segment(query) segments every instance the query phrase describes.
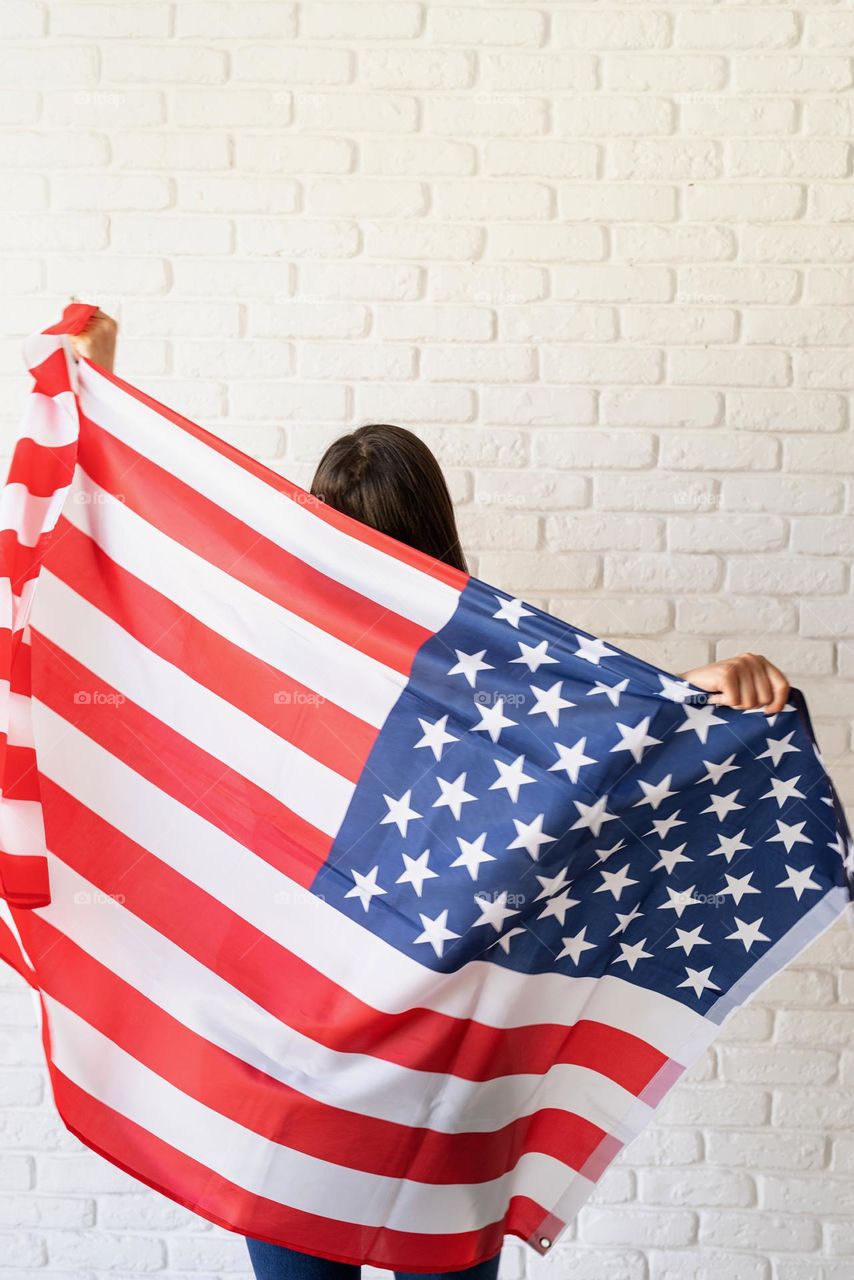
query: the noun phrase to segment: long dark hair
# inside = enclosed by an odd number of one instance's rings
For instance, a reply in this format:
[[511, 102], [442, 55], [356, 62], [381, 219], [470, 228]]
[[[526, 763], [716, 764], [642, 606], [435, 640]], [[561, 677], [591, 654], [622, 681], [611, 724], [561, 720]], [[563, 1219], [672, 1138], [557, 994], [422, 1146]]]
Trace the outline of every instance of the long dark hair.
[[464, 572], [467, 568], [460, 541], [451, 497], [439, 464], [429, 448], [413, 433], [399, 426], [381, 423], [365, 425], [334, 441], [323, 454], [311, 483], [311, 493], [343, 512]]

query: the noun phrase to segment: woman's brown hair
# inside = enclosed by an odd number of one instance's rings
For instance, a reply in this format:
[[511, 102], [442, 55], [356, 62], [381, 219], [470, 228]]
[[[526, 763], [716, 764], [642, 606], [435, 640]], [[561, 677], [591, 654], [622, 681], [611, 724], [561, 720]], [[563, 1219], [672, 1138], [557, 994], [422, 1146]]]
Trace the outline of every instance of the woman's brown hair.
[[399, 426], [381, 423], [365, 425], [333, 442], [321, 457], [311, 485], [311, 492], [335, 508], [466, 573], [467, 568], [459, 537], [450, 493], [438, 462], [428, 447], [413, 433]]

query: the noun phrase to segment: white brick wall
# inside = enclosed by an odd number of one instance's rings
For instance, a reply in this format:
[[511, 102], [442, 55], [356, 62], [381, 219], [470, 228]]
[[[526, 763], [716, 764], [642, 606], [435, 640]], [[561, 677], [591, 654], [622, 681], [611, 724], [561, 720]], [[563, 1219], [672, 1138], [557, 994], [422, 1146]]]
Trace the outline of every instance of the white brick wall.
[[[481, 574], [674, 670], [746, 648], [767, 652], [807, 690], [824, 751], [846, 798], [854, 799], [850, 738], [854, 693], [850, 391], [854, 371], [853, 0], [491, 2], [138, 0], [2, 0], [0, 78], [0, 290], [4, 299], [2, 455], [7, 456], [24, 390], [19, 337], [51, 320], [72, 292], [121, 316], [120, 372], [304, 483], [326, 442], [356, 422], [384, 418], [412, 425], [440, 453], [453, 485], [467, 542]], [[507, 1245], [505, 1275], [584, 1280], [850, 1280], [854, 1275], [854, 935], [839, 925], [746, 1009], [621, 1163], [548, 1264]], [[29, 995], [4, 972], [0, 1000], [0, 1277], [90, 1280], [151, 1272], [207, 1280], [246, 1273], [242, 1240], [193, 1218], [88, 1153], [59, 1126], [46, 1093]]]

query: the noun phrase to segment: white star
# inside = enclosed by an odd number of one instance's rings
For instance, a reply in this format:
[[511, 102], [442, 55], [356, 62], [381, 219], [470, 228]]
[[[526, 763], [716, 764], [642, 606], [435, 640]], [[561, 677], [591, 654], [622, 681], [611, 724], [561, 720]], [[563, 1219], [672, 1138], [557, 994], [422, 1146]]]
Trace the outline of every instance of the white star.
[[558, 726], [560, 710], [576, 706], [573, 702], [562, 698], [561, 691], [563, 681], [556, 681], [547, 691], [533, 685], [529, 686], [536, 700], [536, 705], [529, 710], [528, 715], [541, 714], [546, 714], [554, 727]]
[[727, 940], [737, 940], [742, 942], [747, 952], [756, 941], [770, 941], [769, 937], [760, 931], [764, 916], [753, 922], [745, 922], [735, 917], [737, 927], [735, 931], [726, 936]]
[[714, 813], [720, 822], [731, 812], [745, 807], [737, 802], [736, 798], [739, 793], [738, 789], [725, 796], [716, 794], [710, 796], [710, 805], [701, 813]]
[[684, 930], [676, 926], [676, 931], [679, 936], [676, 941], [668, 945], [667, 949], [682, 948], [686, 955], [690, 955], [692, 949], [698, 945], [710, 945], [709, 941], [701, 936], [702, 925], [698, 925], [692, 930]]
[[793, 704], [787, 703], [782, 709], [780, 713], [775, 713], [770, 715], [765, 712], [763, 707], [752, 708], [745, 710], [744, 714], [764, 714], [770, 726], [774, 726], [779, 714], [790, 712], [796, 709]]
[[578, 801], [572, 801], [579, 812], [580, 816], [570, 829], [589, 828], [594, 836], [598, 837], [604, 823], [611, 820], [616, 820], [617, 815], [608, 813], [606, 807], [609, 796], [603, 795], [591, 806]]
[[649, 804], [655, 812], [663, 801], [678, 793], [670, 789], [670, 784], [672, 780], [672, 774], [668, 774], [657, 784], [652, 784], [642, 780], [637, 781], [644, 794], [642, 799], [635, 802], [634, 808]]
[[379, 869], [376, 865], [366, 876], [355, 869], [350, 869], [355, 881], [355, 886], [346, 892], [345, 897], [358, 897], [365, 911], [368, 911], [371, 899], [375, 896], [384, 894], [388, 892], [376, 883], [376, 879]]
[[727, 723], [725, 719], [715, 715], [715, 707], [711, 704], [696, 706], [684, 704], [682, 708], [687, 720], [675, 730], [678, 732], [692, 731], [696, 733], [701, 743], [705, 744], [708, 737], [709, 729], [716, 725], [722, 725]]
[[701, 905], [700, 901], [692, 897], [696, 885], [692, 885], [686, 889], [677, 891], [667, 886], [667, 892], [670, 898], [670, 902], [659, 904], [658, 909], [673, 909], [679, 919], [685, 909], [693, 905]]
[[480, 917], [473, 922], [473, 926], [488, 924], [492, 926], [496, 932], [500, 932], [506, 919], [515, 914], [519, 914], [518, 910], [506, 908], [506, 904], [508, 897], [507, 891], [503, 891], [494, 898], [475, 896], [474, 900], [482, 912]]
[[686, 698], [693, 695], [697, 690], [688, 682], [683, 680], [677, 680], [659, 673], [659, 679], [663, 687], [659, 692], [659, 696], [668, 700], [676, 702], [684, 702]]
[[806, 821], [795, 824], [789, 824], [777, 819], [778, 834], [768, 838], [768, 843], [779, 842], [784, 843], [787, 854], [791, 852], [792, 847], [798, 843], [813, 844], [814, 842], [802, 833]]
[[448, 675], [459, 674], [464, 675], [470, 686], [475, 687], [477, 676], [480, 671], [494, 669], [492, 665], [483, 661], [486, 649], [482, 650], [475, 654], [467, 654], [459, 650], [455, 649], [458, 662], [448, 671]]
[[579, 900], [571, 898], [567, 889], [560, 893], [550, 898], [537, 918], [541, 919], [555, 917], [563, 928], [566, 912], [572, 907], [579, 904]]
[[442, 958], [445, 942], [454, 938], [459, 938], [459, 934], [447, 928], [448, 909], [444, 909], [434, 920], [420, 912], [419, 915], [424, 931], [415, 938], [415, 943], [429, 943], [433, 948], [437, 957]]
[[499, 945], [506, 954], [509, 954], [510, 946], [510, 942], [513, 937], [519, 935], [524, 934], [525, 930], [517, 927], [509, 930], [495, 941], [492, 945]]
[[584, 951], [594, 948], [596, 944], [585, 942], [586, 925], [575, 936], [562, 937], [563, 948], [556, 958], [559, 960], [567, 956], [571, 958], [574, 964], [578, 964], [581, 955]]
[[645, 937], [643, 940], [633, 944], [621, 943], [620, 945], [622, 954], [613, 961], [614, 964], [625, 962], [629, 965], [630, 970], [634, 970], [636, 963], [643, 958], [649, 958], [654, 954], [643, 950], [647, 940]]
[[597, 859], [601, 862], [606, 861], [609, 857], [625, 848], [625, 840], [621, 838], [608, 848], [597, 848], [595, 852]]
[[535, 876], [541, 887], [541, 891], [533, 901], [537, 901], [550, 896], [565, 888], [569, 882], [567, 878], [567, 867], [561, 867], [556, 876], [552, 877], [537, 875]]
[[665, 818], [653, 820], [652, 827], [652, 832], [661, 840], [666, 839], [670, 831], [675, 827], [685, 825], [685, 821], [680, 819], [679, 815], [682, 810], [676, 810], [674, 813]]
[[709, 856], [724, 856], [727, 863], [729, 865], [736, 853], [750, 848], [751, 846], [743, 841], [742, 837], [745, 835], [746, 829], [742, 829], [737, 835], [728, 837], [719, 835], [719, 843], [718, 847], [710, 852]]
[[767, 750], [755, 758], [759, 759], [770, 758], [775, 769], [785, 754], [792, 752], [798, 752], [800, 749], [792, 745], [790, 741], [794, 734], [794, 730], [782, 738], [774, 739], [770, 738], [766, 738]]
[[712, 969], [712, 965], [703, 971], [696, 970], [686, 966], [686, 972], [689, 976], [682, 983], [678, 984], [679, 988], [691, 987], [699, 998], [705, 989], [720, 990], [719, 986], [710, 980], [710, 976]]
[[703, 782], [710, 781], [716, 786], [727, 773], [733, 771], [737, 771], [740, 766], [735, 765], [731, 762], [735, 759], [735, 755], [731, 754], [725, 761], [717, 763], [703, 760], [703, 763], [707, 770], [707, 774], [698, 781]]
[[740, 904], [741, 898], [747, 894], [755, 894], [761, 891], [749, 883], [754, 872], [750, 871], [743, 877], [737, 878], [725, 873], [725, 878], [727, 882], [727, 887], [719, 891], [719, 896], [732, 895], [736, 905]]
[[652, 869], [654, 871], [664, 867], [670, 875], [678, 863], [692, 861], [692, 859], [686, 856], [682, 852], [687, 845], [684, 843], [673, 850], [669, 850], [659, 849], [659, 859]]
[[606, 644], [600, 639], [575, 633], [575, 637], [580, 645], [574, 656], [588, 661], [597, 666], [603, 656], [617, 656], [617, 651]]
[[636, 726], [627, 726], [617, 721], [617, 727], [621, 734], [621, 740], [611, 748], [611, 752], [626, 750], [630, 752], [636, 764], [641, 761], [644, 751], [647, 747], [660, 744], [661, 740], [646, 734], [650, 724], [650, 717], [644, 717]]
[[476, 701], [475, 705], [480, 712], [481, 718], [480, 723], [472, 726], [472, 732], [484, 731], [488, 732], [490, 738], [493, 743], [497, 743], [502, 729], [518, 723], [504, 716], [504, 698], [498, 697], [490, 707]]
[[428, 864], [430, 849], [423, 851], [416, 859], [405, 853], [401, 854], [405, 865], [405, 870], [397, 879], [396, 883], [411, 883], [418, 897], [422, 896], [423, 885], [425, 878], [436, 878], [438, 873], [429, 868]]
[[629, 863], [616, 872], [600, 871], [603, 883], [593, 891], [597, 893], [610, 892], [615, 900], [619, 901], [623, 890], [629, 885], [639, 883], [628, 876]]
[[475, 796], [465, 791], [466, 772], [462, 772], [452, 783], [437, 776], [436, 780], [442, 793], [438, 799], [433, 802], [433, 807], [449, 807], [455, 819], [460, 820], [462, 804], [476, 800]]
[[558, 838], [542, 833], [542, 825], [545, 815], [542, 813], [529, 823], [524, 823], [515, 818], [513, 820], [517, 834], [515, 839], [507, 846], [508, 850], [516, 848], [524, 848], [529, 855], [534, 861], [538, 860], [540, 845], [552, 842]]
[[535, 782], [535, 778], [523, 772], [525, 759], [523, 754], [516, 757], [514, 761], [510, 764], [498, 759], [494, 760], [499, 776], [490, 786], [489, 790], [506, 789], [513, 803], [518, 801], [521, 786]]
[[509, 599], [494, 593], [499, 603], [499, 608], [491, 617], [508, 621], [514, 628], [518, 628], [521, 618], [525, 616], [533, 616], [533, 610], [526, 608], [523, 602], [516, 598]]
[[521, 652], [519, 657], [510, 660], [511, 663], [527, 665], [530, 671], [536, 673], [540, 665], [557, 663], [558, 659], [551, 657], [548, 653], [548, 642], [544, 640], [534, 647], [520, 641], [518, 644]]
[[494, 856], [485, 851], [484, 844], [486, 837], [486, 832], [482, 832], [475, 841], [469, 841], [461, 837], [456, 837], [461, 853], [450, 865], [451, 867], [464, 866], [468, 871], [472, 880], [477, 881], [479, 866], [486, 861], [495, 860]]
[[549, 771], [565, 770], [569, 778], [575, 785], [578, 781], [579, 772], [582, 767], [589, 764], [596, 763], [595, 759], [585, 755], [586, 737], [582, 737], [574, 746], [568, 747], [560, 743], [554, 743], [559, 758], [553, 765], [549, 767]]
[[629, 680], [625, 679], [616, 684], [610, 685], [598, 680], [597, 680], [593, 687], [587, 691], [587, 696], [605, 695], [614, 707], [619, 706], [621, 694], [625, 691], [629, 684]]
[[441, 760], [442, 752], [445, 745], [450, 742], [458, 741], [457, 737], [446, 732], [446, 728], [449, 716], [446, 715], [435, 721], [429, 721], [419, 717], [419, 723], [423, 732], [421, 739], [415, 744], [416, 748], [430, 747], [436, 760]]
[[822, 886], [811, 878], [811, 874], [814, 870], [814, 864], [804, 870], [799, 870], [784, 863], [788, 874], [787, 878], [775, 887], [782, 888], [791, 888], [795, 894], [799, 901], [805, 889], [820, 890]]
[[759, 798], [774, 798], [781, 809], [790, 798], [805, 798], [804, 793], [797, 789], [797, 784], [800, 779], [800, 775], [793, 778], [786, 780], [775, 777], [771, 779], [771, 789]]
[[625, 932], [626, 928], [637, 918], [644, 914], [636, 904], [629, 913], [624, 914], [620, 913], [615, 913], [615, 917], [619, 923], [609, 936], [613, 937], [618, 934]]
[[405, 837], [407, 832], [407, 827], [410, 820], [420, 818], [421, 814], [410, 808], [410, 802], [412, 793], [411, 789], [406, 791], [402, 797], [396, 799], [388, 795], [383, 795], [388, 807], [388, 813], [380, 821], [380, 825], [395, 823], [401, 835]]

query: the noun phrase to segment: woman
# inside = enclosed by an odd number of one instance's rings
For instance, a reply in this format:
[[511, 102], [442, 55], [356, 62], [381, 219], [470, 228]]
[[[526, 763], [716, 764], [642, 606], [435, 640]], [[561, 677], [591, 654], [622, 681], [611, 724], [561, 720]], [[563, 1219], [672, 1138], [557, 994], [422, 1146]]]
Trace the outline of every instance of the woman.
[[[322, 457], [311, 485], [311, 492], [337, 509], [465, 572], [466, 565], [458, 534], [450, 494], [434, 454], [412, 433], [392, 424], [366, 425], [332, 443]], [[764, 657], [747, 653], [686, 672], [684, 678], [710, 694], [710, 703], [741, 709], [763, 709], [768, 716], [783, 710], [790, 687], [784, 675]], [[250, 1238], [246, 1239], [255, 1275], [261, 1280], [357, 1280], [361, 1268]], [[72, 339], [74, 351], [106, 369], [112, 371], [117, 332], [116, 322], [99, 311], [84, 333]], [[495, 1280], [501, 1253], [466, 1270], [450, 1273], [464, 1280]]]

